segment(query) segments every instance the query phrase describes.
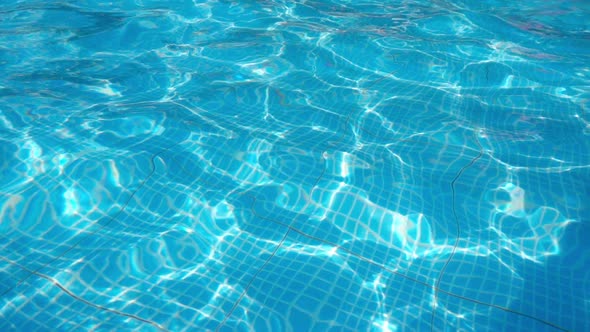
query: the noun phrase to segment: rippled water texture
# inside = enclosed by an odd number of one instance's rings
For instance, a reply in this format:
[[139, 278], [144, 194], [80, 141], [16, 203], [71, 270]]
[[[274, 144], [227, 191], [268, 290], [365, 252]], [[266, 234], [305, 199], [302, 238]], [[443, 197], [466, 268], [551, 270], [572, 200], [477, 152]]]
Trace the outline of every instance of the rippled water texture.
[[0, 6], [0, 331], [158, 331], [590, 331], [590, 65], [590, 6], [588, 1], [444, 1], [114, 1], [5, 1]]

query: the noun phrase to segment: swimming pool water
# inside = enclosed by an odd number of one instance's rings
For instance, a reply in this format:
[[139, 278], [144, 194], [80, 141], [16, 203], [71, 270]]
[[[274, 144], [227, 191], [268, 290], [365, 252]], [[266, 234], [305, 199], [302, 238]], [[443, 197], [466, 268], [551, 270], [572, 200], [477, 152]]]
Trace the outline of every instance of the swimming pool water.
[[1, 1], [0, 10], [0, 331], [590, 331], [590, 4], [586, 1], [460, 1], [456, 0], [334, 1], [71, 1]]

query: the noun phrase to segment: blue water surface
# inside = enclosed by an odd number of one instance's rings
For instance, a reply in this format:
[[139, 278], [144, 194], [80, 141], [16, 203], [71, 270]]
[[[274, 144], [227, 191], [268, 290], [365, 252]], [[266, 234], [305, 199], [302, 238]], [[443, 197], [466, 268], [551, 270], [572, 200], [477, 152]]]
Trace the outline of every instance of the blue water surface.
[[5, 0], [0, 7], [0, 331], [590, 331], [590, 2], [582, 0], [291, 1], [271, 0], [249, 1], [59, 1]]

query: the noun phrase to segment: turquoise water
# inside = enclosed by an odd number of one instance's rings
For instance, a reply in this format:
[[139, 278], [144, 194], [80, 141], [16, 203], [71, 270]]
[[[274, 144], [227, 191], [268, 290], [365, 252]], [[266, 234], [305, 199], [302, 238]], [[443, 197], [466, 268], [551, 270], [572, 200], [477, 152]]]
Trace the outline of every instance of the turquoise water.
[[214, 1], [73, 1], [51, 2], [25, 0], [0, 3], [0, 331], [590, 331], [590, 4], [586, 1]]

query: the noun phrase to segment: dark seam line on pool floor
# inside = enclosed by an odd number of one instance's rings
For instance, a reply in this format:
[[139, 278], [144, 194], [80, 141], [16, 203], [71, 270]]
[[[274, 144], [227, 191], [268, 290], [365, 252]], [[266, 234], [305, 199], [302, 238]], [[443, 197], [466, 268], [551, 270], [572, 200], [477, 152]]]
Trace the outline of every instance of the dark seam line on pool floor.
[[433, 304], [431, 317], [430, 330], [432, 332], [434, 331], [434, 322], [436, 314], [438, 293], [442, 278], [446, 269], [456, 252], [461, 234], [461, 228], [456, 210], [456, 200], [455, 183], [467, 169], [474, 165], [483, 155], [483, 148], [475, 136], [475, 141], [479, 148], [479, 152], [477, 156], [473, 158], [470, 162], [462, 167], [454, 177], [450, 184], [452, 195], [452, 201], [451, 205], [456, 226], [456, 238], [451, 253], [445, 262], [434, 285], [433, 300]]
[[226, 314], [224, 318], [219, 324], [215, 330], [217, 332], [220, 330], [232, 314], [248, 291], [254, 281], [262, 270], [268, 263], [276, 254], [281, 247], [292, 229], [290, 227], [285, 233], [281, 240], [272, 253], [255, 273], [250, 280], [241, 294], [227, 314]]
[[[384, 270], [418, 284], [421, 284], [432, 289], [436, 292], [442, 293], [456, 298], [477, 304], [494, 308], [534, 320], [543, 324], [565, 332], [569, 331], [561, 326], [534, 316], [495, 304], [483, 302], [478, 300], [466, 297], [438, 288], [438, 285], [434, 286], [408, 276], [396, 271], [392, 270], [381, 264], [359, 255], [347, 249], [343, 248], [339, 245], [323, 239], [315, 237], [297, 229], [285, 223], [274, 220], [274, 219], [259, 215], [252, 207], [253, 214], [260, 218], [265, 219], [282, 226], [287, 227], [291, 230], [304, 236], [330, 245], [348, 253], [360, 259], [378, 267]], [[466, 168], [470, 166], [483, 156], [483, 148], [480, 149], [480, 154], [476, 157], [458, 173], [453, 182], [454, 183]], [[325, 170], [324, 169], [316, 181], [316, 185], [320, 181], [324, 174]], [[183, 166], [181, 168], [184, 172], [190, 175]], [[482, 146], [477, 142], [480, 147]]]
[[[311, 239], [328, 244], [347, 253], [395, 275], [399, 276], [415, 283], [420, 284], [432, 289], [436, 292], [442, 293], [452, 297], [485, 306], [494, 308], [534, 320], [543, 324], [554, 328], [558, 330], [567, 332], [570, 331], [558, 325], [534, 316], [505, 307], [491, 303], [484, 302], [474, 299], [466, 297], [441, 289], [435, 286], [390, 269], [384, 265], [373, 261], [368, 258], [359, 255], [353, 252], [327, 240], [315, 237], [304, 232], [287, 224], [258, 214], [253, 207], [255, 202], [251, 204], [251, 212], [258, 217], [272, 222], [278, 225], [286, 227], [293, 231]], [[480, 148], [478, 156], [472, 159], [470, 163], [462, 168], [455, 178], [452, 183], [454, 183], [466, 168], [470, 166], [483, 156], [483, 148], [476, 138], [476, 142]], [[325, 173], [325, 166], [314, 183], [313, 189], [323, 177]], [[185, 173], [190, 176], [194, 175], [178, 163], [181, 170]], [[344, 127], [348, 126], [350, 122], [352, 113], [350, 113], [345, 121]], [[328, 144], [334, 146], [343, 141], [343, 137], [339, 140]], [[173, 161], [178, 159], [172, 157]], [[377, 82], [384, 78], [380, 78]], [[230, 317], [228, 316], [224, 321]], [[325, 159], [323, 158], [325, 164]]]
[[[258, 214], [254, 211], [253, 211], [256, 216], [263, 219], [268, 220], [278, 225], [287, 227], [297, 233], [310, 239], [325, 243], [337, 249], [345, 252], [359, 259], [379, 268], [392, 274], [426, 287], [435, 289], [434, 286], [428, 283], [406, 275], [397, 271], [393, 270], [382, 264], [360, 255], [349, 249], [344, 248], [337, 244], [327, 240], [310, 235], [300, 230], [289, 225]], [[436, 289], [439, 292], [455, 298], [481, 305], [498, 309], [510, 313], [525, 317], [537, 321], [546, 325], [562, 331], [568, 332], [569, 330], [553, 323], [522, 312], [521, 312], [505, 307], [491, 303], [483, 302], [475, 299], [452, 293], [443, 289]]]
[[[473, 302], [474, 303], [500, 309], [504, 311], [529, 318], [559, 330], [568, 332], [569, 330], [553, 323], [522, 312], [515, 311], [511, 309], [489, 303], [481, 302], [477, 300], [468, 298], [449, 292], [440, 289], [438, 286], [440, 279], [456, 250], [458, 243], [459, 234], [460, 230], [458, 224], [458, 218], [455, 209], [455, 197], [454, 184], [463, 171], [470, 167], [479, 159], [484, 155], [483, 148], [476, 137], [475, 141], [479, 148], [479, 154], [467, 165], [462, 168], [451, 182], [452, 195], [453, 199], [452, 200], [453, 212], [457, 226], [458, 235], [452, 253], [441, 271], [437, 280], [437, 285], [433, 288], [434, 292], [434, 301], [436, 304], [436, 292], [443, 293], [453, 297]], [[418, 280], [408, 277], [398, 272], [389, 271], [406, 278], [417, 283], [423, 283]], [[359, 126], [360, 130], [367, 134], [376, 138], [382, 138]], [[405, 142], [406, 141], [411, 141], [411, 136], [397, 141], [395, 143]], [[435, 313], [434, 307], [431, 322], [431, 332]], [[424, 283], [424, 286], [433, 287], [425, 283]], [[356, 256], [361, 260], [361, 256]], [[387, 270], [384, 266], [380, 267]], [[351, 254], [356, 255], [350, 252]]]
[[56, 280], [48, 276], [37, 271], [31, 270], [20, 264], [9, 260], [7, 261], [12, 264], [30, 273], [47, 280], [71, 297], [75, 300], [83, 303], [94, 308], [112, 313], [121, 316], [137, 320], [151, 325], [159, 329], [159, 330], [166, 331], [166, 329], [157, 323], [140, 317], [132, 314], [130, 314], [117, 310], [102, 306], [89, 301], [75, 294], [60, 283]]
[[[100, 226], [95, 230], [87, 234], [81, 234], [81, 239], [76, 242], [62, 253], [45, 264], [33, 271], [37, 272], [46, 267], [69, 252], [80, 244], [84, 238], [94, 235], [107, 226], [119, 216], [125, 209], [131, 200], [135, 195], [145, 184], [151, 177], [155, 171], [155, 166], [154, 159], [161, 154], [180, 144], [182, 142], [176, 142], [166, 148], [152, 155], [151, 159], [152, 169], [148, 175], [141, 181], [136, 189], [132, 191], [126, 202], [122, 205], [120, 210], [113, 215], [104, 225]], [[17, 287], [31, 276], [29, 273], [28, 275], [17, 281], [17, 283], [0, 294], [0, 298], [7, 294], [9, 292]], [[152, 102], [134, 102], [136, 103], [121, 104], [117, 104], [117, 106], [124, 106], [146, 104], [152, 104]], [[40, 116], [30, 116], [37, 118], [32, 121], [31, 125], [38, 124], [44, 118]], [[144, 142], [146, 140], [133, 144], [125, 148], [128, 150], [133, 148]], [[71, 117], [64, 122], [68, 122], [72, 117], [84, 112], [82, 111], [76, 113]], [[0, 256], [1, 259], [9, 263], [12, 263], [4, 257]], [[31, 128], [33, 130], [42, 132], [43, 130], [37, 128]], [[129, 225], [123, 225], [125, 230]], [[2, 233], [0, 237], [6, 238]]]
[[[396, 275], [418, 284], [434, 289], [435, 292], [443, 293], [450, 296], [477, 304], [499, 309], [503, 311], [526, 317], [562, 331], [568, 331], [567, 329], [528, 314], [497, 305], [483, 302], [446, 291], [437, 287], [405, 275], [353, 252], [327, 240], [315, 237], [281, 222], [259, 215], [251, 208], [253, 213], [260, 218], [268, 220], [279, 225], [285, 226], [289, 228], [280, 244], [275, 250], [273, 256], [286, 238], [287, 234], [292, 230], [306, 237], [331, 245], [339, 250], [347, 252], [351, 255], [370, 264]], [[121, 214], [134, 196], [145, 184], [153, 175], [155, 171], [155, 158], [161, 154], [169, 150], [182, 142], [177, 142], [154, 154], [151, 159], [152, 166], [152, 170], [132, 193], [120, 210], [103, 225], [96, 230], [84, 236], [61, 254], [39, 268], [35, 270], [26, 270], [31, 272], [26, 276], [19, 280], [17, 284], [9, 288], [0, 295], [2, 297], [22, 283], [32, 275], [34, 274], [53, 282], [52, 279], [38, 272], [39, 271], [63, 256], [68, 252], [75, 248], [81, 243], [84, 238], [94, 235], [109, 224]], [[77, 299], [88, 304], [107, 311], [113, 312], [113, 309], [104, 308], [80, 298]], [[349, 125], [352, 112], [350, 112], [345, 122], [345, 126]], [[74, 294], [56, 284], [56, 286], [60, 287], [63, 291], [76, 298]], [[367, 89], [378, 82], [386, 78], [385, 76], [374, 82], [364, 89]], [[316, 181], [316, 185], [324, 175], [325, 167]], [[333, 146], [343, 141], [343, 137], [339, 141], [328, 143]], [[0, 258], [14, 265], [20, 266], [1, 256]], [[256, 274], [255, 277], [272, 257], [272, 255], [263, 265]], [[460, 173], [469, 166], [473, 164], [476, 160], [472, 160], [472, 162], [461, 170]], [[138, 317], [140, 321], [144, 321], [155, 324], [154, 326], [159, 326], [158, 324], [142, 319]], [[186, 173], [190, 175], [183, 166], [179, 167]], [[224, 323], [229, 318], [229, 314], [224, 318]], [[245, 294], [245, 290], [240, 297], [240, 301]], [[239, 300], [234, 306], [232, 312], [239, 303]], [[133, 315], [122, 313], [125, 317]], [[453, 182], [457, 179], [460, 174], [457, 175]], [[248, 285], [249, 286], [255, 278], [253, 278]], [[364, 128], [360, 128], [364, 131], [368, 133]], [[479, 158], [483, 152], [481, 149]], [[457, 241], [454, 245], [456, 249]], [[478, 145], [481, 146], [477, 140]]]
[[[126, 208], [138, 191], [144, 187], [148, 180], [152, 177], [156, 170], [155, 158], [161, 154], [180, 144], [180, 142], [176, 142], [168, 147], [152, 155], [150, 159], [152, 168], [148, 175], [147, 175], [130, 195], [119, 211], [112, 216], [108, 221], [94, 230], [86, 234], [82, 234], [78, 240], [60, 254], [38, 268], [33, 270], [22, 267], [18, 264], [0, 255], [1, 259], [11, 264], [18, 266], [29, 273], [26, 276], [22, 278], [14, 285], [6, 289], [0, 296], [1, 298], [20, 285], [34, 274], [41, 277], [45, 276], [39, 272], [41, 270], [57, 260], [65, 256], [69, 252], [74, 249], [85, 239], [96, 234], [115, 220], [120, 215], [124, 212]], [[109, 311], [113, 310], [95, 305], [98, 308], [105, 308], [103, 309]], [[86, 303], [91, 303], [85, 300], [79, 299]], [[156, 323], [152, 323], [156, 326], [160, 326]], [[68, 292], [64, 287], [64, 291]], [[145, 320], [140, 318], [143, 322]]]
[[[263, 264], [257, 271], [247, 285], [242, 293], [238, 299], [234, 304], [231, 309], [226, 315], [223, 320], [217, 327], [215, 331], [218, 332], [221, 327], [225, 324], [233, 312], [237, 307], [247, 292], [250, 286], [257, 277], [258, 275], [270, 260], [270, 259], [274, 257], [286, 239], [288, 234], [292, 231], [299, 233], [301, 232], [287, 224], [284, 224], [268, 218], [266, 218], [257, 214], [254, 208], [254, 204], [256, 203], [257, 197], [250, 195], [246, 193], [242, 193], [238, 195], [246, 195], [253, 199], [251, 206], [250, 204], [250, 209], [253, 214], [254, 215], [262, 219], [268, 220], [274, 223], [288, 228], [279, 244], [275, 249], [272, 254]], [[322, 157], [321, 158], [323, 161], [323, 166], [322, 170], [319, 175], [316, 179], [312, 187], [314, 188], [324, 175], [326, 167], [326, 159]], [[185, 169], [184, 166], [179, 166], [182, 171], [187, 175], [191, 176], [192, 174]], [[346, 120], [344, 126], [348, 125], [349, 121], [349, 116]], [[173, 156], [172, 160], [176, 160]], [[342, 141], [341, 138], [338, 142]], [[180, 165], [182, 164], [178, 163]]]
[[[455, 183], [465, 170], [470, 167], [483, 156], [484, 152], [483, 148], [476, 136], [475, 141], [479, 148], [479, 154], [475, 157], [457, 173], [451, 183], [452, 195], [452, 204], [455, 221], [457, 225], [457, 237], [451, 254], [445, 263], [434, 287], [426, 283], [410, 277], [396, 271], [389, 269], [385, 266], [342, 248], [337, 245], [315, 237], [316, 240], [333, 245], [339, 249], [346, 251], [360, 259], [375, 265], [389, 272], [402, 277], [419, 284], [422, 284], [428, 287], [433, 287], [434, 293], [434, 305], [436, 305], [437, 292], [446, 294], [447, 295], [481, 305], [496, 308], [517, 315], [523, 316], [559, 330], [567, 332], [568, 330], [558, 325], [534, 316], [505, 307], [462, 296], [439, 288], [440, 281], [446, 268], [456, 251], [460, 234], [460, 229], [458, 221], [458, 217], [455, 208], [455, 192], [454, 187]], [[435, 308], [432, 309], [431, 330], [432, 332], [435, 313]], [[371, 136], [379, 138], [378, 136], [373, 134], [361, 127], [360, 129]], [[412, 138], [406, 138], [398, 141], [408, 141]], [[369, 87], [383, 79], [383, 78], [373, 83]], [[306, 237], [307, 235], [302, 232], [298, 232]], [[312, 238], [313, 236], [307, 236]]]
[[[435, 285], [431, 285], [403, 274], [397, 271], [392, 270], [381, 264], [359, 255], [347, 249], [343, 248], [339, 245], [323, 239], [315, 237], [297, 229], [285, 223], [274, 220], [274, 219], [259, 215], [253, 208], [254, 202], [252, 204], [251, 211], [258, 217], [288, 228], [293, 231], [311, 239], [328, 244], [340, 250], [347, 252], [351, 255], [391, 273], [418, 284], [431, 288], [436, 292], [445, 294], [452, 297], [485, 306], [494, 308], [534, 320], [543, 324], [565, 332], [569, 331], [561, 326], [534, 316], [495, 304], [483, 302], [478, 300], [462, 296], [439, 288]], [[476, 142], [480, 149], [479, 154], [467, 165], [462, 168], [457, 174], [452, 182], [453, 186], [454, 183], [462, 173], [466, 169], [483, 156], [483, 148], [476, 138]], [[325, 166], [314, 183], [313, 189], [323, 177], [325, 173]], [[178, 162], [180, 170], [190, 176], [194, 175]], [[349, 113], [343, 127], [349, 126], [352, 113]], [[343, 141], [343, 137], [339, 141], [328, 143], [333, 146]], [[383, 77], [375, 82], [381, 81]], [[178, 159], [172, 157], [173, 161]], [[458, 245], [456, 241], [455, 246]], [[325, 164], [325, 159], [323, 158]]]

